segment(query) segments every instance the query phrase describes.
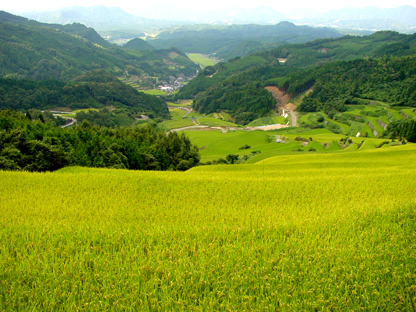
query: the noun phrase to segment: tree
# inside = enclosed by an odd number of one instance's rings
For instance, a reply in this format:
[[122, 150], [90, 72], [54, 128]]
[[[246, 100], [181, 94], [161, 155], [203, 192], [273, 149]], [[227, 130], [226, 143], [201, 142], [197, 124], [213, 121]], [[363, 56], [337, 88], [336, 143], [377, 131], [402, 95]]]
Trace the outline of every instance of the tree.
[[228, 154], [226, 157], [226, 159], [229, 164], [233, 164], [238, 161], [239, 157], [239, 155], [233, 154]]

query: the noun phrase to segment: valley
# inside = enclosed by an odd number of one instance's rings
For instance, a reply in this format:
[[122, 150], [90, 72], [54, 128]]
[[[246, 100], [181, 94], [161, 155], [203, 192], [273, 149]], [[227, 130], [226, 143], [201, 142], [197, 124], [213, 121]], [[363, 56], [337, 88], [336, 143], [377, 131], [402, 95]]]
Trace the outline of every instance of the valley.
[[[298, 25], [268, 8], [193, 15], [200, 20], [229, 18], [228, 23], [204, 24], [136, 17], [118, 8], [78, 7], [36, 15], [39, 21], [0, 11], [0, 311], [382, 311], [415, 311], [416, 302], [416, 198], [414, 194], [416, 173], [416, 36], [411, 30], [412, 8], [352, 10], [368, 17], [368, 22], [361, 21], [358, 26], [392, 25], [386, 18], [381, 22], [377, 16], [401, 15], [403, 33], [389, 30], [362, 32], [356, 30]], [[338, 16], [337, 25], [358, 24], [341, 18], [349, 15], [344, 11], [322, 14], [322, 23], [334, 24], [333, 16]], [[159, 14], [183, 15], [171, 7], [160, 7]], [[261, 16], [267, 16], [273, 23], [255, 24]]]

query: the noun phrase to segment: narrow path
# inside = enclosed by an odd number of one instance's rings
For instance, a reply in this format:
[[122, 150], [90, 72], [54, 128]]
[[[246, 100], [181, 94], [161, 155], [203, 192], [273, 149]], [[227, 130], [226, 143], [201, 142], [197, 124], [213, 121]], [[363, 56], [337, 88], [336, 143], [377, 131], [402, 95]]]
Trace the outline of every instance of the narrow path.
[[297, 115], [295, 111], [294, 111], [296, 108], [296, 106], [290, 103], [287, 103], [284, 108], [289, 111], [289, 112], [291, 116], [291, 125], [292, 127], [296, 127], [297, 125]]
[[186, 113], [182, 118], [186, 118], [192, 111], [193, 113], [193, 109], [192, 108], [190, 109], [182, 108], [185, 109]]
[[61, 128], [64, 128], [72, 126], [77, 122], [75, 119], [71, 118], [71, 122], [65, 125], [61, 126]]
[[295, 112], [291, 110], [290, 111], [289, 109], [292, 120], [292, 126], [295, 127], [297, 126], [297, 117]]
[[191, 129], [204, 128], [209, 128], [209, 126], [197, 125], [193, 126], [190, 126], [179, 128], [172, 129], [166, 132], [168, 133], [173, 132], [177, 132]]

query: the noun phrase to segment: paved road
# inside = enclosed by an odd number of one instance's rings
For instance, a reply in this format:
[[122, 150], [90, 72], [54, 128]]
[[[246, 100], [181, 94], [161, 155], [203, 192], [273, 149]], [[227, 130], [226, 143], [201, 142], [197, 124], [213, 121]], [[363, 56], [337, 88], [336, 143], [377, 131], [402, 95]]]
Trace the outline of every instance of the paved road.
[[71, 126], [73, 126], [76, 122], [76, 120], [72, 118], [71, 117], [71, 122], [65, 125], [61, 126], [61, 128], [65, 128]]
[[289, 110], [292, 120], [292, 126], [295, 127], [297, 126], [297, 118], [296, 113], [290, 110]]
[[177, 132], [185, 130], [201, 128], [207, 128], [210, 126], [196, 125], [194, 126], [190, 126], [179, 128], [172, 129], [168, 131], [167, 132], [167, 133], [172, 132]]

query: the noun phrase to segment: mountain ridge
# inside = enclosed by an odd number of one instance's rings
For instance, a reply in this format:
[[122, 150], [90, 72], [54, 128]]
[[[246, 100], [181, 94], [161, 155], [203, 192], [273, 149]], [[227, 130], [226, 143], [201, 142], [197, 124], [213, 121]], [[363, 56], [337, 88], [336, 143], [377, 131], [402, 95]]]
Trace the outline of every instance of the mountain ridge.
[[179, 57], [169, 57], [169, 51], [148, 52], [144, 55], [132, 54], [126, 50], [112, 45], [99, 36], [93, 29], [81, 24], [64, 25], [39, 23], [4, 12], [0, 12], [0, 75], [16, 78], [69, 80], [87, 71], [95, 69], [105, 69], [118, 76], [129, 74], [140, 76], [192, 76], [200, 68], [183, 54]]

